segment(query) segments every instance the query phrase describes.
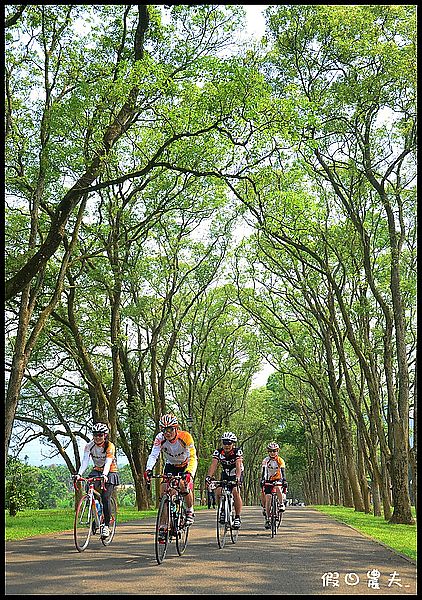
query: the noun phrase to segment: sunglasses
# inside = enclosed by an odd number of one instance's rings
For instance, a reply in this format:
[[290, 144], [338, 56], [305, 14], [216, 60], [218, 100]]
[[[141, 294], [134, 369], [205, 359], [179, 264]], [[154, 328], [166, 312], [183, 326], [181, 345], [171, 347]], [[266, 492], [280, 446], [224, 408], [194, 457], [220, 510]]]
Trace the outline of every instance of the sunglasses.
[[224, 441], [222, 442], [224, 446], [228, 446], [233, 445], [233, 442], [228, 441]]
[[103, 433], [97, 433], [93, 434], [93, 437], [103, 437], [106, 435]]
[[176, 429], [173, 427], [165, 427], [167, 428], [163, 428], [162, 431], [164, 433], [171, 433]]
[[267, 452], [271, 453], [275, 453], [279, 451], [277, 450], [270, 450]]

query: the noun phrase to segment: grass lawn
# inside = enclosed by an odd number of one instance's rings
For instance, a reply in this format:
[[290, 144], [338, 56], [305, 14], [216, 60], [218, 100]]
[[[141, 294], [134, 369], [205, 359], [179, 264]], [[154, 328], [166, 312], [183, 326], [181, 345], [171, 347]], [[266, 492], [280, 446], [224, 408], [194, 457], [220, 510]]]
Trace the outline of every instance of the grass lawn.
[[417, 551], [416, 544], [417, 540], [416, 525], [389, 524], [383, 517], [376, 517], [371, 514], [357, 512], [352, 508], [348, 508], [340, 506], [309, 506], [330, 516], [341, 522], [351, 526], [357, 530], [379, 541], [396, 551], [416, 560], [417, 556]]
[[[43, 534], [65, 531], [73, 529], [74, 511], [71, 507], [66, 509], [51, 509], [29, 510], [19, 511], [15, 517], [11, 517], [5, 510], [5, 540], [16, 540]], [[118, 521], [122, 522], [140, 519], [155, 515], [157, 511], [140, 511], [130, 508], [119, 508], [118, 517]]]
[[[5, 540], [16, 540], [23, 539], [37, 535], [72, 530], [74, 519], [74, 511], [71, 507], [66, 509], [51, 509], [29, 510], [19, 511], [15, 517], [11, 517], [7, 511], [5, 511]], [[118, 522], [124, 522], [152, 517], [156, 515], [156, 510], [143, 511], [139, 511], [133, 508], [122, 507], [118, 507]], [[195, 511], [204, 507], [195, 505]]]

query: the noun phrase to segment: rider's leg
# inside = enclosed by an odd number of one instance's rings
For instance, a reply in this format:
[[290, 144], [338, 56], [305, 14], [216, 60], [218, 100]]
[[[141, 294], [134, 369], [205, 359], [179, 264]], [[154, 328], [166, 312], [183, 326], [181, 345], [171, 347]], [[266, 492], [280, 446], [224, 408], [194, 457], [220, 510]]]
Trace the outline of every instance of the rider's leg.
[[235, 514], [238, 516], [240, 516], [243, 505], [242, 499], [240, 493], [238, 489], [234, 488], [233, 491]]

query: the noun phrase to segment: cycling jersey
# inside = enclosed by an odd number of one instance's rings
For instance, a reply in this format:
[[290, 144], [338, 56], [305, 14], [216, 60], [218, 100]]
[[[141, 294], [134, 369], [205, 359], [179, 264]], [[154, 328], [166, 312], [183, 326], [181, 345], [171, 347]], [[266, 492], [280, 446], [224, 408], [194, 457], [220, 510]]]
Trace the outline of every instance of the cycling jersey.
[[175, 439], [171, 441], [165, 438], [163, 433], [159, 432], [155, 438], [152, 449], [147, 461], [146, 470], [152, 470], [162, 450], [165, 458], [165, 464], [179, 468], [183, 468], [193, 476], [195, 475], [197, 468], [197, 458], [193, 438], [189, 432], [178, 430]]
[[109, 472], [114, 473], [118, 472], [117, 462], [115, 454], [115, 445], [109, 441], [106, 452], [104, 452], [104, 446], [99, 446], [92, 441], [87, 443], [84, 450], [83, 460], [78, 472], [81, 474], [84, 472], [90, 461], [92, 459], [94, 466], [94, 470], [102, 472], [107, 476]]
[[229, 477], [236, 477], [236, 461], [238, 458], [242, 458], [241, 469], [242, 473], [244, 469], [243, 462], [243, 451], [237, 447], [233, 447], [230, 451], [226, 451], [224, 448], [216, 449], [213, 453], [212, 457], [217, 459], [221, 466], [223, 474]]
[[283, 459], [279, 456], [273, 457], [268, 456], [263, 459], [262, 463], [263, 475], [263, 479], [270, 481], [276, 481], [281, 480], [284, 475], [285, 463]]

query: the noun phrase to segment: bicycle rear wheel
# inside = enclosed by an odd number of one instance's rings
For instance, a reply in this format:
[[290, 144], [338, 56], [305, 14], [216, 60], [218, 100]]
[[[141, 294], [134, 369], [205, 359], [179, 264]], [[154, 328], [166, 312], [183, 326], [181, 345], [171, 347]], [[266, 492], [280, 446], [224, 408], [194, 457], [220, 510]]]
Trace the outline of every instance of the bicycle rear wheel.
[[157, 515], [155, 538], [155, 553], [158, 564], [162, 563], [166, 554], [169, 541], [170, 525], [169, 500], [168, 496], [164, 495], [161, 499]]
[[284, 511], [281, 510], [279, 504], [277, 504], [278, 515], [277, 524], [277, 529], [279, 528], [282, 522], [284, 514]]
[[233, 498], [232, 501], [232, 506], [230, 518], [230, 531], [231, 541], [234, 545], [237, 541], [239, 533], [239, 529], [235, 529], [232, 525], [235, 517], [235, 509], [233, 503]]
[[89, 495], [82, 496], [75, 513], [74, 524], [74, 540], [76, 548], [79, 552], [83, 552], [88, 546], [92, 530], [94, 518], [94, 508], [91, 503], [91, 499]]
[[189, 527], [186, 523], [186, 507], [184, 502], [180, 501], [176, 515], [174, 527], [175, 530], [176, 548], [178, 555], [181, 556], [185, 552], [187, 544], [189, 532]]
[[225, 544], [229, 525], [227, 521], [228, 516], [226, 513], [226, 500], [223, 494], [220, 498], [217, 513], [217, 541], [219, 548], [223, 548]]
[[108, 546], [112, 541], [114, 537], [116, 528], [117, 516], [117, 508], [115, 499], [112, 495], [110, 498], [110, 515], [109, 530], [110, 532], [108, 538], [101, 538], [101, 541], [104, 546]]

